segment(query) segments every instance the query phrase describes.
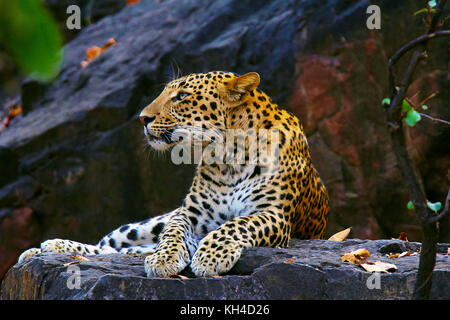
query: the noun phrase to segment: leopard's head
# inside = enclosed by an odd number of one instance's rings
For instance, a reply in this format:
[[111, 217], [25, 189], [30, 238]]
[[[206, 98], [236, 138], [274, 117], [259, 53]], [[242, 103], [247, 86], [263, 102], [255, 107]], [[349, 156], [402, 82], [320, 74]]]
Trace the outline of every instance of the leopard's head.
[[144, 108], [140, 114], [140, 120], [144, 127], [144, 132], [151, 147], [157, 150], [167, 150], [184, 139], [188, 138], [206, 143], [213, 140], [227, 129], [227, 116], [230, 109], [238, 107], [248, 99], [252, 91], [256, 89], [260, 81], [259, 75], [253, 72], [240, 76], [228, 72], [217, 71], [206, 73], [192, 74], [175, 80], [168, 83], [160, 95], [149, 105]]

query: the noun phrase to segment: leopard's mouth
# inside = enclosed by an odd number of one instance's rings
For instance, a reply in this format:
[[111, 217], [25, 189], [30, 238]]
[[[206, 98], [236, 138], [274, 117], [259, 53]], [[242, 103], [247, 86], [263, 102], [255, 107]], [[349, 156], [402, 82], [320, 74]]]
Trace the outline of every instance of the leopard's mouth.
[[152, 133], [145, 127], [144, 128], [144, 133], [146, 137], [149, 144], [153, 149], [162, 151], [166, 150], [170, 148], [174, 145], [176, 144], [176, 142], [172, 140], [172, 130], [165, 130], [160, 133], [160, 135], [156, 135]]

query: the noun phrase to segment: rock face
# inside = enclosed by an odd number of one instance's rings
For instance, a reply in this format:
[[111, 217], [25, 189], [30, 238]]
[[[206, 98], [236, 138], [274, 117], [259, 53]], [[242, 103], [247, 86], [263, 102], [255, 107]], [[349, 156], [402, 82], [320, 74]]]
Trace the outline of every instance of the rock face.
[[[288, 248], [279, 249], [262, 247], [247, 249], [230, 273], [219, 278], [151, 279], [145, 277], [142, 258], [118, 254], [103, 256], [88, 257], [90, 261], [81, 261], [70, 258], [70, 254], [42, 254], [11, 268], [3, 281], [0, 294], [0, 299], [180, 299], [409, 299], [412, 294], [416, 275], [419, 255], [411, 256], [394, 259], [386, 257], [388, 252], [418, 251], [420, 243], [386, 240], [365, 241], [352, 239], [341, 242], [321, 240], [293, 240]], [[340, 255], [361, 248], [366, 248], [371, 254], [369, 260], [374, 262], [378, 260], [395, 264], [399, 270], [392, 273], [379, 273], [379, 284], [373, 274], [365, 271], [360, 266], [340, 261]], [[448, 284], [450, 280], [450, 263], [447, 254], [439, 253], [437, 259], [430, 299], [450, 299]], [[446, 253], [448, 244], [440, 244], [439, 251]]]
[[[182, 74], [226, 69], [240, 74], [251, 71], [261, 73], [261, 86], [277, 103], [295, 113], [301, 118], [308, 136], [312, 157], [330, 194], [332, 209], [327, 235], [353, 225], [353, 237], [364, 238], [396, 237], [404, 230], [410, 240], [420, 240], [414, 213], [405, 209], [409, 198], [404, 186], [391, 149], [380, 102], [387, 92], [386, 58], [407, 40], [423, 32], [419, 16], [413, 24], [411, 13], [418, 9], [408, 1], [379, 1], [383, 17], [381, 30], [367, 30], [365, 22], [368, 1], [308, 0], [263, 1], [223, 0], [219, 1], [197, 0], [144, 1], [122, 9], [123, 1], [101, 1], [113, 13], [82, 29], [65, 47], [65, 61], [59, 76], [49, 86], [27, 81], [22, 88], [23, 116], [15, 118], [8, 129], [0, 135], [0, 255], [2, 259], [1, 277], [22, 251], [47, 239], [57, 237], [92, 243], [122, 224], [141, 220], [172, 210], [180, 204], [191, 182], [194, 166], [175, 166], [168, 155], [155, 154], [146, 149], [141, 126], [136, 118], [139, 111], [156, 97], [165, 83], [178, 75], [178, 66]], [[424, 121], [408, 133], [411, 143], [411, 152], [423, 177], [430, 201], [443, 201], [450, 158], [442, 147], [448, 141], [448, 127]], [[420, 99], [434, 91], [441, 92], [429, 105], [431, 115], [449, 120], [449, 111], [444, 102], [448, 100], [447, 55], [445, 42], [431, 42], [428, 66], [420, 68], [412, 90], [421, 91], [414, 99]], [[80, 66], [88, 47], [104, 45], [110, 37], [117, 42], [84, 68]], [[441, 241], [449, 240], [448, 221], [441, 224]], [[51, 7], [55, 1], [46, 1]]]

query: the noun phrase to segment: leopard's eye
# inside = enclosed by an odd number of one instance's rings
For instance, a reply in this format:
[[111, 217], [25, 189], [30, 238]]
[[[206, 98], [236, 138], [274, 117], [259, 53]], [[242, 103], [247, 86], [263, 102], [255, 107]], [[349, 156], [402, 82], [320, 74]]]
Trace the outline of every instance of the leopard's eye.
[[172, 100], [174, 102], [183, 100], [185, 98], [191, 94], [184, 92], [179, 92], [177, 96], [173, 97]]

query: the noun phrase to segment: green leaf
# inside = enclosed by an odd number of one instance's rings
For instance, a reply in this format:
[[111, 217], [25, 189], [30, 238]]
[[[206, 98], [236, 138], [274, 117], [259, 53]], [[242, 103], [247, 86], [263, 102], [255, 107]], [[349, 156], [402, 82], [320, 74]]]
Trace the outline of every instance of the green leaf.
[[433, 203], [428, 201], [427, 204], [427, 206], [428, 208], [436, 213], [440, 210], [442, 206], [441, 202], [437, 202]]
[[422, 105], [422, 109], [424, 110], [428, 110], [428, 106], [426, 105]]
[[6, 48], [19, 66], [27, 73], [33, 77], [44, 81], [52, 79], [58, 73], [62, 60], [62, 37], [55, 22], [43, 6], [43, 1], [35, 0], [15, 0], [13, 1], [1, 1], [0, 18], [0, 45]]
[[391, 101], [389, 98], [384, 98], [382, 101], [382, 105], [390, 105]]
[[413, 109], [411, 105], [410, 105], [408, 101], [404, 100], [403, 99], [402, 106], [402, 111], [406, 113], [407, 112], [408, 112]]
[[414, 208], [414, 205], [412, 201], [409, 201], [407, 204], [407, 208], [410, 210], [414, 210], [415, 206]]
[[405, 119], [405, 121], [408, 125], [412, 127], [416, 125], [415, 124], [421, 120], [421, 117], [419, 113], [413, 109], [409, 110]]

